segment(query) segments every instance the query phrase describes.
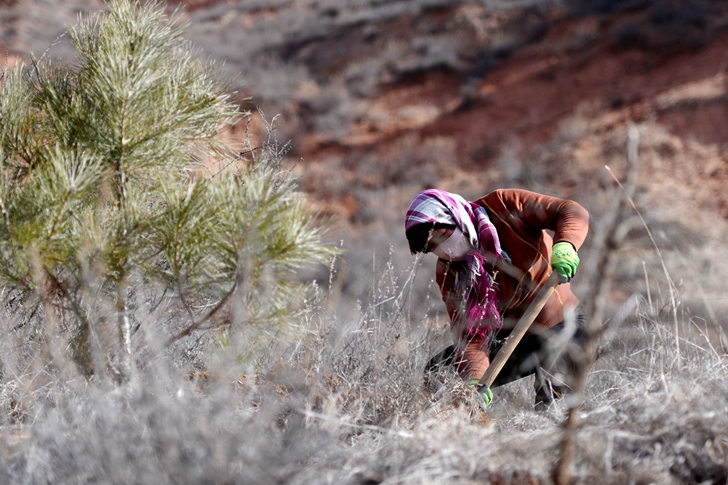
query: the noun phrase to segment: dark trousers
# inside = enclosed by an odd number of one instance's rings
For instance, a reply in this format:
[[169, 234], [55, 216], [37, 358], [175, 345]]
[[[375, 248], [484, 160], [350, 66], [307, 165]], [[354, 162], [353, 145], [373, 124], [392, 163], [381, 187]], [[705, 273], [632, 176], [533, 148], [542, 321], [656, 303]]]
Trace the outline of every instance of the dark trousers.
[[[534, 388], [536, 392], [535, 405], [540, 409], [547, 407], [555, 398], [559, 398], [570, 390], [569, 385], [576, 369], [573, 356], [574, 349], [582, 347], [586, 316], [582, 307], [578, 306], [566, 319], [549, 329], [525, 335], [504, 365], [491, 387], [497, 387], [535, 373]], [[454, 346], [450, 346], [431, 358], [425, 371], [433, 371], [439, 367], [455, 363], [456, 354]], [[500, 330], [493, 338], [489, 351], [490, 361], [494, 360], [511, 330]], [[566, 323], [573, 318], [573, 326]]]

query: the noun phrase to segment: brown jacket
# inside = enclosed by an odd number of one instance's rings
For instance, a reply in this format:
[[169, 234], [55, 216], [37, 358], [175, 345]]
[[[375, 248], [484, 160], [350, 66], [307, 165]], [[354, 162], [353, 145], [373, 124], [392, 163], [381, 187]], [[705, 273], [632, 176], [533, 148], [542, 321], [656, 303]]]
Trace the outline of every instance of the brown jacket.
[[[521, 189], [501, 189], [490, 193], [474, 202], [485, 208], [498, 233], [502, 249], [509, 255], [515, 268], [498, 270], [495, 277], [498, 306], [505, 328], [512, 328], [531, 302], [540, 287], [552, 273], [550, 262], [552, 244], [564, 241], [571, 243], [578, 252], [588, 232], [588, 212], [576, 202], [543, 195]], [[454, 290], [456, 273], [463, 269], [463, 263], [451, 262], [438, 258], [436, 269], [436, 280], [455, 330], [462, 327], [457, 325], [459, 312], [462, 305], [461, 299]], [[564, 319], [564, 314], [578, 305], [578, 300], [571, 290], [569, 283], [559, 285], [534, 322], [543, 328], [550, 328]], [[547, 231], [553, 231], [552, 238]], [[460, 334], [463, 339], [469, 336]]]

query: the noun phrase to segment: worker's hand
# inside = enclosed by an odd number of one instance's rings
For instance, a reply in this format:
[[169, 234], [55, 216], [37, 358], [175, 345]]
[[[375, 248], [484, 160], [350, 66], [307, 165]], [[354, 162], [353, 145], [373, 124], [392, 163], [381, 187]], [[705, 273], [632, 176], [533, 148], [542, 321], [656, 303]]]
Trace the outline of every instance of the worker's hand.
[[475, 390], [480, 398], [480, 405], [482, 410], [485, 411], [493, 399], [493, 394], [491, 390], [487, 384], [480, 384], [478, 379], [471, 379], [466, 383], [466, 388], [470, 390]]
[[573, 246], [568, 242], [559, 242], [553, 245], [551, 259], [551, 266], [562, 278], [562, 282], [568, 282], [574, 277], [577, 268], [580, 261], [577, 253]]

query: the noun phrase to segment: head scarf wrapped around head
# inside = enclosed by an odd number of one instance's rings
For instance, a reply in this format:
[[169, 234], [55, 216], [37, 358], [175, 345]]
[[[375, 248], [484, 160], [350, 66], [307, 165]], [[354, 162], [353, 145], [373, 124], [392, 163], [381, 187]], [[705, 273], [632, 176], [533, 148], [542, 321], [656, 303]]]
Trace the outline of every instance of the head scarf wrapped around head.
[[413, 199], [406, 213], [405, 228], [407, 230], [416, 225], [424, 223], [432, 224], [437, 223], [456, 225], [468, 239], [474, 250], [467, 254], [465, 261], [466, 270], [458, 274], [456, 290], [463, 296], [466, 323], [469, 334], [486, 337], [503, 326], [497, 308], [493, 277], [487, 270], [493, 266], [489, 262], [506, 257], [501, 248], [497, 232], [483, 208], [472, 202], [467, 201], [459, 195], [440, 190], [430, 189], [420, 193]]

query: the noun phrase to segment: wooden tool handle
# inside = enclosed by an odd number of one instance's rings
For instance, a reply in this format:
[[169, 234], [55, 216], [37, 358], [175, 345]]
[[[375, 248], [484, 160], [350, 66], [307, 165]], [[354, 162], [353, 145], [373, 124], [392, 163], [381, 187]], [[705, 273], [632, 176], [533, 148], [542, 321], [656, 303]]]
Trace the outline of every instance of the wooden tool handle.
[[555, 270], [540, 289], [536, 297], [519, 320], [511, 333], [505, 340], [503, 345], [479, 382], [480, 385], [485, 384], [491, 386], [506, 362], [541, 310], [552, 294], [559, 282], [560, 276]]

